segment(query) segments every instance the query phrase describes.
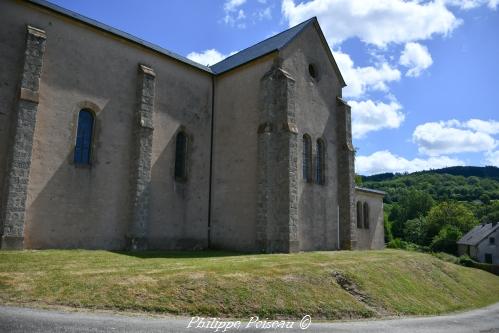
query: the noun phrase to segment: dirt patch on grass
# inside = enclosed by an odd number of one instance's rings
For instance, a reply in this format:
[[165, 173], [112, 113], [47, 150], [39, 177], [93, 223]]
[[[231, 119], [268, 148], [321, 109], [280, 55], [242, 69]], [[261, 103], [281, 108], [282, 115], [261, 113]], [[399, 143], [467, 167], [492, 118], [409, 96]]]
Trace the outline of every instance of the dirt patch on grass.
[[362, 303], [370, 310], [378, 316], [388, 316], [393, 314], [390, 312], [381, 305], [375, 302], [366, 292], [362, 291], [358, 285], [354, 281], [350, 279], [345, 275], [337, 271], [333, 271], [332, 274], [339, 286], [351, 295], [357, 300]]

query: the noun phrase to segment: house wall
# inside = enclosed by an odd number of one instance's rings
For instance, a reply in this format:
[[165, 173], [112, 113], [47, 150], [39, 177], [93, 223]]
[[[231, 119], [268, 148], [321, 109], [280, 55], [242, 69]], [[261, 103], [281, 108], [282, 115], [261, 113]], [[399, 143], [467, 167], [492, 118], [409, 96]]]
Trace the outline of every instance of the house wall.
[[[207, 242], [208, 200], [212, 85], [210, 75], [126, 40], [31, 4], [19, 1], [1, 1], [0, 6], [0, 41], [1, 47], [0, 62], [8, 65], [0, 73], [0, 180], [4, 175], [7, 131], [17, 94], [16, 87], [21, 71], [27, 24], [45, 30], [47, 39], [40, 85], [40, 96], [33, 148], [30, 179], [28, 187], [27, 214], [25, 225], [25, 248], [86, 248], [119, 249], [125, 247], [125, 236], [130, 219], [129, 198], [132, 133], [136, 125], [138, 63], [146, 64], [154, 69], [156, 77], [151, 175], [150, 218], [147, 232], [152, 248], [182, 248], [205, 247]], [[72, 162], [78, 111], [85, 106], [95, 111], [96, 121], [91, 168], [75, 167]], [[188, 160], [188, 180], [184, 183], [174, 182], [173, 174], [175, 135], [182, 127], [189, 137]]]
[[275, 55], [271, 54], [215, 78], [215, 90], [212, 193], [211, 222], [211, 246], [215, 248], [225, 248], [243, 251], [257, 251], [256, 242], [256, 226], [258, 175], [258, 151], [257, 147], [260, 103], [260, 80], [270, 68]]
[[383, 249], [385, 245], [384, 238], [384, 226], [383, 203], [383, 195], [363, 190], [356, 189], [355, 194], [356, 202], [367, 202], [369, 207], [369, 229], [356, 227], [357, 245], [357, 249], [362, 250], [366, 250]]
[[[499, 248], [498, 244], [499, 240], [499, 229], [498, 228], [487, 237], [485, 238], [476, 246], [476, 252], [473, 258], [480, 262], [485, 262], [485, 254], [488, 253], [492, 255], [492, 264], [499, 264]], [[495, 238], [495, 244], [490, 244], [489, 238]]]
[[[339, 248], [338, 209], [337, 148], [336, 113], [338, 109], [336, 98], [341, 95], [341, 84], [335, 72], [314, 26], [311, 25], [293, 40], [291, 44], [281, 51], [281, 56], [283, 60], [282, 67], [295, 81], [295, 87], [294, 106], [296, 114], [296, 123], [298, 131], [297, 177], [298, 213], [298, 229], [299, 249], [304, 251], [317, 250], [331, 250]], [[303, 173], [303, 134], [310, 135], [312, 142], [312, 151], [313, 161], [312, 166], [314, 183], [306, 183]], [[321, 137], [325, 143], [325, 185], [316, 184], [315, 180], [317, 141]], [[314, 79], [309, 73], [309, 64], [313, 64], [318, 76]]]

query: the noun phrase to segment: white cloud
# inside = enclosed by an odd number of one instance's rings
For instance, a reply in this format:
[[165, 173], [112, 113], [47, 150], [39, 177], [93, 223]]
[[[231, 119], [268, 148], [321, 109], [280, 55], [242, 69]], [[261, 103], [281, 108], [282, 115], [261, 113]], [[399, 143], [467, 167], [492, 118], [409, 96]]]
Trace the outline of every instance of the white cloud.
[[398, 102], [393, 101], [389, 104], [381, 102], [374, 102], [370, 100], [364, 101], [349, 101], [349, 105], [351, 106], [352, 114], [352, 134], [354, 138], [363, 138], [368, 132], [377, 131], [386, 128], [398, 128], [405, 118], [404, 114], [400, 111], [402, 107]]
[[461, 22], [446, 6], [444, 2], [439, 0], [432, 1], [374, 0], [314, 0], [297, 4], [292, 0], [282, 0], [282, 12], [291, 27], [313, 16], [318, 17], [327, 39], [331, 44], [338, 44], [351, 37], [357, 37], [367, 43], [383, 47], [390, 43], [405, 43], [413, 41], [428, 39], [435, 35], [446, 35], [453, 31]]
[[358, 174], [365, 175], [369, 175], [387, 172], [413, 172], [423, 170], [434, 169], [451, 166], [464, 165], [465, 163], [459, 159], [451, 158], [446, 156], [432, 157], [425, 159], [416, 158], [411, 160], [396, 155], [386, 150], [379, 151], [367, 156], [357, 156], [355, 161], [356, 171]]
[[209, 49], [199, 53], [195, 52], [192, 52], [187, 55], [187, 58], [198, 63], [202, 64], [206, 66], [213, 65], [219, 62], [227, 57], [236, 53], [238, 52], [231, 52], [230, 54], [226, 55], [225, 55], [214, 49]]
[[416, 126], [412, 136], [413, 142], [417, 144], [419, 152], [425, 154], [432, 156], [436, 156], [444, 154], [490, 151], [496, 147], [497, 143], [489, 134], [473, 130], [458, 128], [464, 126], [458, 121], [452, 120], [447, 122], [431, 122]]
[[244, 22], [242, 22], [246, 17], [244, 10], [239, 8], [247, 1], [245, 0], [227, 0], [224, 4], [224, 9], [225, 15], [223, 19], [224, 22], [232, 26], [236, 26], [239, 28], [245, 28], [246, 26]]
[[499, 134], [499, 122], [494, 120], [490, 120], [486, 121], [478, 119], [471, 119], [469, 120], [463, 124], [461, 126], [469, 128], [479, 132], [485, 133], [493, 135], [495, 134]]
[[400, 71], [391, 67], [388, 63], [382, 63], [375, 67], [371, 66], [363, 67], [355, 67], [353, 61], [348, 54], [338, 51], [334, 51], [334, 56], [344, 79], [348, 86], [342, 90], [345, 97], [359, 97], [365, 94], [369, 90], [388, 91], [387, 82], [396, 81], [400, 79], [401, 75]]
[[495, 151], [489, 152], [486, 154], [486, 160], [488, 165], [499, 167], [499, 150]]
[[227, 0], [224, 4], [224, 10], [227, 12], [236, 11], [238, 7], [242, 6], [246, 1], [247, 0]]
[[495, 10], [499, 4], [499, 0], [445, 0], [445, 3], [449, 4], [449, 5], [458, 7], [463, 10], [467, 10], [475, 8], [486, 4], [489, 8]]
[[272, 19], [272, 15], [271, 10], [272, 8], [269, 6], [257, 12], [256, 15], [260, 20], [266, 19], [268, 20]]
[[399, 62], [402, 65], [409, 68], [407, 72], [406, 71], [406, 76], [414, 77], [418, 77], [421, 73], [424, 70], [431, 66], [433, 62], [432, 58], [427, 48], [419, 43], [410, 42], [405, 44], [405, 47], [400, 57]]

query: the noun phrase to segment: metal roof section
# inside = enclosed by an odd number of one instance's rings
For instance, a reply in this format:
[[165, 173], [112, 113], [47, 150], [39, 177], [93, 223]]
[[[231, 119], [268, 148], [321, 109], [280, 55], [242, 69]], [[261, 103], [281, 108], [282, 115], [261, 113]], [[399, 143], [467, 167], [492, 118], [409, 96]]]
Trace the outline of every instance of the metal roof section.
[[211, 66], [210, 67], [215, 74], [221, 74], [256, 59], [283, 48], [290, 42], [302, 31], [308, 26], [313, 23], [316, 18], [314, 17], [291, 28], [273, 36], [247, 48]]
[[29, 2], [52, 11], [77, 20], [91, 26], [128, 40], [141, 45], [181, 62], [209, 73], [213, 73], [209, 67], [202, 65], [187, 58], [165, 49], [127, 33], [117, 29], [69, 10], [44, 0], [29, 0]]
[[482, 224], [475, 227], [462, 237], [456, 244], [470, 245], [474, 246], [478, 244], [492, 233], [499, 228], [499, 223], [494, 223]]
[[378, 190], [371, 189], [362, 187], [357, 187], [356, 185], [355, 190], [363, 192], [365, 192], [373, 194], [382, 195], [382, 196], [386, 195], [386, 192]]

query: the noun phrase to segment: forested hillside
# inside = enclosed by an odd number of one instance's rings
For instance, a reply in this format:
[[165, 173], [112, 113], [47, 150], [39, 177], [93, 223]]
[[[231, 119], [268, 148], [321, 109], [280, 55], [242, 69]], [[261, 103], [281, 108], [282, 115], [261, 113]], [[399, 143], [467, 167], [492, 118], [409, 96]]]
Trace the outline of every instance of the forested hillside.
[[499, 222], [499, 168], [493, 167], [453, 167], [409, 174], [393, 174], [389, 173], [364, 177], [357, 177], [357, 184], [370, 188], [385, 191], [385, 223], [387, 240], [396, 246], [406, 242], [435, 251], [444, 251], [456, 254], [456, 241], [474, 226], [480, 223]]

